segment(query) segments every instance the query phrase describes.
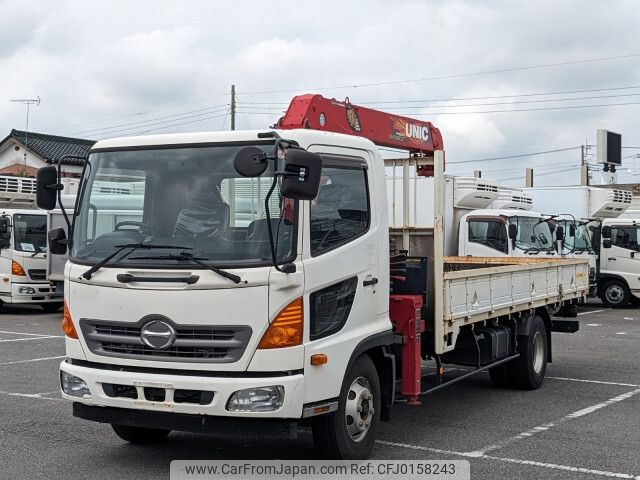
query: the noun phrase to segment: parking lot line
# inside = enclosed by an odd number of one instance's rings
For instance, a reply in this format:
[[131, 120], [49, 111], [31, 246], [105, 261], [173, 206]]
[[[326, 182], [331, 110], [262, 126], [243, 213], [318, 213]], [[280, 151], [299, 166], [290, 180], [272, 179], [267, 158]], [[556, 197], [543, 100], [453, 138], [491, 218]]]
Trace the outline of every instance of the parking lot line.
[[513, 436], [507, 438], [503, 440], [474, 451], [467, 452], [470, 457], [481, 457], [485, 455], [489, 452], [497, 450], [505, 447], [523, 439], [528, 438], [556, 427], [575, 419], [588, 415], [594, 412], [611, 405], [625, 400], [640, 393], [640, 388], [637, 388], [606, 400], [597, 404], [592, 405], [568, 414], [553, 422], [537, 426]]
[[8, 339], [0, 340], [0, 343], [12, 342], [23, 341], [28, 341], [41, 340], [53, 338], [64, 338], [64, 336], [58, 336], [50, 335], [48, 336], [32, 337], [26, 338], [12, 339]]
[[599, 309], [601, 310], [594, 310], [581, 312], [576, 315], [580, 315], [578, 316], [586, 315], [596, 313], [604, 312], [606, 310], [602, 309]]
[[63, 356], [48, 357], [31, 359], [27, 360], [23, 360], [8, 362], [0, 363], [0, 366], [9, 365], [28, 363], [33, 362], [60, 359], [67, 357], [63, 355]]
[[640, 477], [632, 474], [591, 469], [580, 467], [529, 460], [501, 457], [483, 454], [479, 455], [475, 455], [470, 452], [460, 452], [417, 445], [378, 440], [377, 439], [376, 443], [387, 446], [424, 451], [441, 455], [450, 455], [471, 458], [478, 458], [509, 463], [522, 465], [526, 465], [585, 474], [614, 478], [633, 479], [640, 479]]
[[27, 333], [23, 332], [7, 331], [0, 331], [0, 334], [6, 334], [21, 335], [28, 336], [43, 337], [47, 337], [51, 335], [43, 334]]
[[625, 383], [605, 381], [594, 380], [584, 379], [579, 379], [573, 378], [561, 377], [545, 376], [545, 379], [564, 381], [578, 382], [587, 383], [616, 386], [629, 387], [640, 387], [640, 385], [638, 384]]
[[46, 397], [41, 394], [27, 394], [23, 393], [13, 392], [0, 391], [0, 395], [14, 396], [18, 397], [38, 399], [44, 400], [59, 401], [66, 401], [65, 399], [59, 398]]

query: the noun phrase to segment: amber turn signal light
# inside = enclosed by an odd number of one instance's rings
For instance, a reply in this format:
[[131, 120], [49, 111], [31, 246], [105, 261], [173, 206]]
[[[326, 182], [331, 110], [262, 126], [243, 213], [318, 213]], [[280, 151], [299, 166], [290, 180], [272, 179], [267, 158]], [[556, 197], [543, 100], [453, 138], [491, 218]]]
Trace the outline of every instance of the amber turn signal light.
[[63, 331], [68, 338], [78, 339], [78, 335], [72, 321], [70, 313], [67, 305], [65, 300], [63, 310], [63, 319], [61, 325]]
[[326, 364], [328, 360], [328, 358], [326, 354], [315, 354], [311, 356], [310, 361], [311, 365], [316, 365], [314, 366]]
[[20, 276], [26, 276], [26, 274], [23, 268], [19, 263], [14, 260], [12, 260], [11, 270], [13, 275]]
[[303, 324], [303, 307], [302, 296], [289, 304], [280, 312], [268, 328], [261, 340], [258, 346], [259, 349], [268, 349], [288, 347], [302, 344]]

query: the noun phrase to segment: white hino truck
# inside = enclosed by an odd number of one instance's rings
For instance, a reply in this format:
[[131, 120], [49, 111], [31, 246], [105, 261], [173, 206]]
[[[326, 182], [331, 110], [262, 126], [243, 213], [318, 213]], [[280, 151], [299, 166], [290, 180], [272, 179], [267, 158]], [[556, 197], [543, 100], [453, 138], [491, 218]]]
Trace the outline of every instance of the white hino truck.
[[[539, 209], [560, 208], [564, 218], [576, 219], [578, 227], [574, 233], [575, 238], [572, 243], [577, 257], [583, 252], [590, 257], [589, 251], [596, 251], [595, 275], [598, 295], [607, 307], [624, 308], [631, 302], [636, 303], [640, 302], [640, 256], [640, 251], [635, 218], [620, 218], [632, 203], [632, 193], [626, 190], [594, 187], [590, 186], [567, 186], [565, 187], [537, 187], [526, 189], [534, 197], [534, 207]], [[571, 233], [569, 229], [565, 229], [565, 238]]]
[[[423, 395], [487, 369], [494, 384], [533, 389], [541, 386], [552, 351], [552, 329], [576, 330], [575, 318], [552, 322], [545, 308], [551, 302], [577, 302], [587, 294], [588, 264], [583, 260], [536, 257], [500, 258], [445, 256], [445, 239], [452, 223], [444, 215], [444, 157], [440, 132], [431, 124], [326, 99], [314, 94], [296, 97], [275, 130], [172, 134], [101, 140], [94, 145], [85, 165], [70, 237], [50, 231], [51, 248], [71, 250], [65, 269], [64, 327], [67, 358], [59, 365], [62, 396], [72, 402], [75, 417], [110, 424], [117, 435], [131, 443], [161, 442], [172, 430], [234, 435], [296, 435], [298, 427], [311, 427], [318, 451], [331, 458], [364, 458], [370, 455], [380, 420], [389, 421], [393, 403], [400, 398], [414, 406]], [[434, 176], [434, 194], [424, 207], [434, 209], [432, 227], [409, 221], [391, 227], [388, 220], [385, 163], [375, 143], [412, 151], [403, 168]], [[120, 208], [142, 212], [141, 220], [126, 220], [94, 230], [92, 218], [100, 214], [95, 185], [101, 181], [142, 182], [145, 190]], [[54, 209], [59, 186], [55, 168], [45, 167], [38, 172], [38, 204], [45, 209]], [[465, 373], [446, 374], [442, 364], [466, 365]], [[424, 361], [437, 367], [433, 376], [422, 377]], [[250, 223], [237, 213], [247, 211], [247, 191], [252, 205]], [[412, 202], [405, 187], [402, 202]]]
[[36, 194], [36, 180], [32, 178], [8, 176], [0, 176], [0, 306], [7, 304], [38, 305], [47, 312], [54, 312], [62, 309], [62, 295], [57, 295], [46, 280], [46, 237], [47, 229], [45, 212], [35, 208]]

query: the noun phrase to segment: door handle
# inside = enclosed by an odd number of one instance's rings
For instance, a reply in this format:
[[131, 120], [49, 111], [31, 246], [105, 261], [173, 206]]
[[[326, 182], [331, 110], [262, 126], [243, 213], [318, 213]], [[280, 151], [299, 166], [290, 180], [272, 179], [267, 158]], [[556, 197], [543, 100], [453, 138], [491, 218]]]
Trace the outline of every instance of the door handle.
[[616, 259], [615, 257], [611, 257], [609, 258], [608, 259], [608, 260], [613, 261], [617, 260]]
[[363, 286], [365, 287], [375, 285], [378, 283], [378, 278], [375, 278], [375, 277], [368, 280], [364, 280], [363, 282]]

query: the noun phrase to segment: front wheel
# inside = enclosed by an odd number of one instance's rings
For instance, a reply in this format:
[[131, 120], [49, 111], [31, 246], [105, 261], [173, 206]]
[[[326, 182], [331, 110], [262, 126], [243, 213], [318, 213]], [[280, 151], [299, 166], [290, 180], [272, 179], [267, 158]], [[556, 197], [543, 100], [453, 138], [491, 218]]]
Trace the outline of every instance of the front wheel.
[[624, 308], [628, 306], [630, 299], [630, 294], [626, 283], [620, 280], [608, 280], [602, 287], [600, 293], [601, 300], [606, 307], [611, 308]]
[[358, 358], [345, 377], [338, 403], [338, 409], [335, 413], [318, 417], [314, 421], [312, 426], [314, 442], [316, 447], [324, 457], [332, 459], [365, 459], [369, 457], [374, 444], [380, 416], [381, 398], [379, 378], [374, 364], [369, 356], [365, 355]]
[[517, 350], [520, 355], [517, 359], [511, 362], [513, 370], [512, 369], [513, 380], [518, 387], [531, 390], [539, 388], [543, 381], [547, 365], [548, 344], [547, 339], [548, 334], [544, 322], [540, 316], [535, 315], [532, 320], [531, 330], [527, 336], [518, 336], [518, 345]]
[[157, 429], [153, 428], [138, 427], [112, 424], [112, 427], [115, 433], [122, 439], [134, 444], [148, 444], [161, 442], [170, 434], [170, 430]]

